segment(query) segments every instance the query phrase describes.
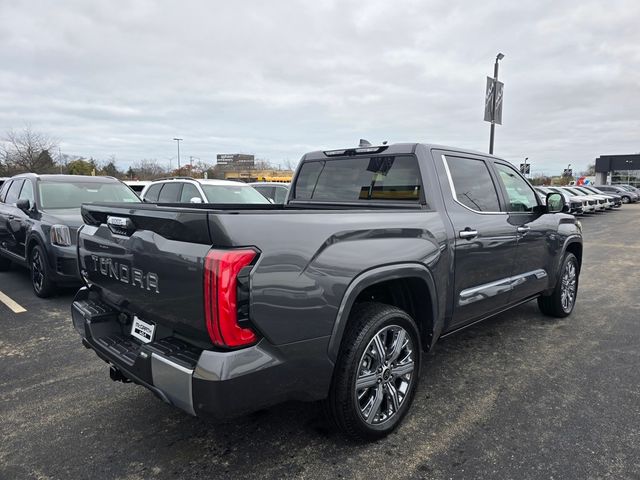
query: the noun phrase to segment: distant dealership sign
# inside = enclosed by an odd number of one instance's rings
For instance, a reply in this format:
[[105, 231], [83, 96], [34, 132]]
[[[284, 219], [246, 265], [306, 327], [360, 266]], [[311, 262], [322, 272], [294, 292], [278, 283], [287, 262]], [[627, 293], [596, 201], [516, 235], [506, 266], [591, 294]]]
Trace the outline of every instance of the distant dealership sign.
[[[502, 124], [502, 116], [503, 94], [504, 84], [498, 80], [497, 85], [497, 90], [495, 87], [495, 81], [492, 77], [487, 77], [487, 80], [485, 96], [485, 101], [484, 120], [488, 122], [500, 125]], [[495, 118], [493, 115], [493, 107], [494, 95], [496, 95], [495, 102]]]
[[217, 164], [223, 167], [230, 167], [242, 169], [251, 169], [255, 167], [255, 156], [246, 154], [217, 154]]

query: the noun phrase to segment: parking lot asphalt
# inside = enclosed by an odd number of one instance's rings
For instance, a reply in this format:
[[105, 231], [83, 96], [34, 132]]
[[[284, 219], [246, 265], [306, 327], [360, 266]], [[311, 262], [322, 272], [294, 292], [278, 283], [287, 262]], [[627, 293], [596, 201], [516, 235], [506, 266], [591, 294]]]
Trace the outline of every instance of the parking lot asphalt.
[[336, 479], [402, 478], [545, 479], [640, 478], [640, 242], [640, 205], [628, 205], [617, 211], [582, 218], [585, 240], [584, 259], [576, 308], [571, 317], [561, 320], [542, 317], [533, 301], [439, 342], [433, 352], [427, 355], [414, 405], [403, 425], [390, 437], [372, 444], [356, 444], [325, 428], [318, 404], [289, 403], [220, 425], [191, 417], [161, 402], [143, 387], [111, 382], [106, 364], [84, 348], [71, 324], [69, 310], [73, 290], [46, 301], [31, 294], [27, 272], [17, 268], [0, 274], [0, 290], [27, 311], [17, 314], [0, 302], [0, 479], [70, 479], [277, 478]]

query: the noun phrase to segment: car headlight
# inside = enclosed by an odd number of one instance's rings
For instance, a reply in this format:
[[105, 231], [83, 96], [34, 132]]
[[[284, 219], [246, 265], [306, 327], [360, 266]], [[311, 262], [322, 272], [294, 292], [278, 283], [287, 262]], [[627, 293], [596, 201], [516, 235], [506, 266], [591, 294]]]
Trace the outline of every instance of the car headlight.
[[68, 226], [64, 225], [52, 225], [50, 232], [50, 240], [53, 245], [64, 246], [71, 246], [71, 234]]

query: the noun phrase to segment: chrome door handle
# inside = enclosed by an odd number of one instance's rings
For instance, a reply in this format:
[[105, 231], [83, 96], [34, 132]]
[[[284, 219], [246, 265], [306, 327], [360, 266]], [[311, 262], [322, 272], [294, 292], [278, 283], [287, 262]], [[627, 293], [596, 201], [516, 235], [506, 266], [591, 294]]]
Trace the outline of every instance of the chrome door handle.
[[530, 231], [530, 227], [528, 226], [521, 226], [517, 227], [517, 232], [522, 234], [526, 233]]
[[468, 228], [459, 232], [459, 237], [462, 239], [470, 239], [474, 238], [478, 235], [478, 231]]

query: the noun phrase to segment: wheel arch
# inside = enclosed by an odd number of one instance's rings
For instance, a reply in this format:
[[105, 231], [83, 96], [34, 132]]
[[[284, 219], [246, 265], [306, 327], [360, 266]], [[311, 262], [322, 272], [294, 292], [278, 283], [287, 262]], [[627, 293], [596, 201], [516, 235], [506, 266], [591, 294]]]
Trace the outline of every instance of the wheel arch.
[[564, 249], [563, 258], [567, 252], [575, 255], [578, 261], [578, 269], [581, 269], [583, 254], [583, 245], [581, 241], [575, 239], [572, 241], [568, 241]]
[[429, 349], [437, 339], [438, 332], [443, 328], [438, 309], [436, 284], [431, 273], [424, 265], [414, 263], [388, 265], [372, 269], [362, 273], [350, 283], [341, 301], [329, 342], [328, 351], [329, 359], [336, 362], [344, 334], [352, 309], [358, 302], [371, 299], [365, 298], [368, 294], [381, 289], [387, 291], [396, 300], [387, 303], [401, 308], [411, 315], [418, 324], [425, 349]]
[[45, 256], [47, 262], [51, 267], [49, 256], [45, 244], [39, 234], [34, 232], [28, 237], [25, 243], [25, 261], [29, 266], [31, 253], [35, 245], [39, 245], [44, 250]]

